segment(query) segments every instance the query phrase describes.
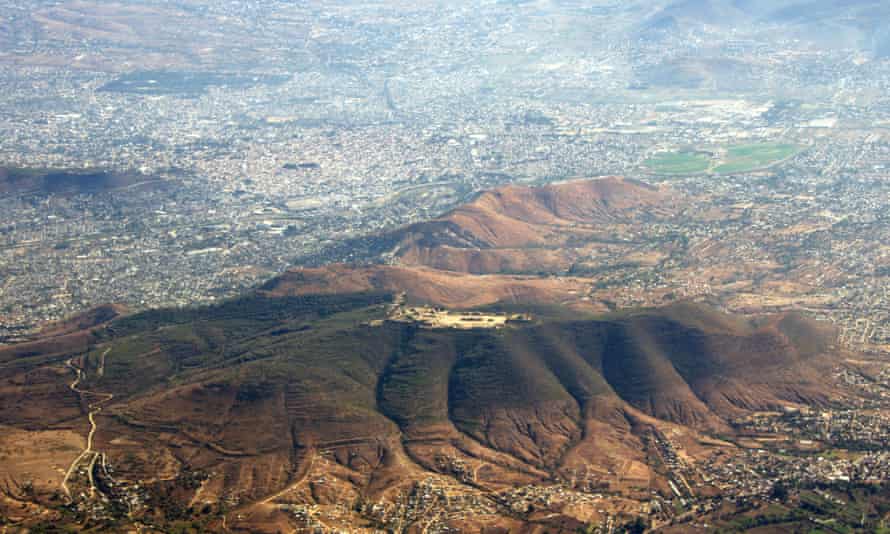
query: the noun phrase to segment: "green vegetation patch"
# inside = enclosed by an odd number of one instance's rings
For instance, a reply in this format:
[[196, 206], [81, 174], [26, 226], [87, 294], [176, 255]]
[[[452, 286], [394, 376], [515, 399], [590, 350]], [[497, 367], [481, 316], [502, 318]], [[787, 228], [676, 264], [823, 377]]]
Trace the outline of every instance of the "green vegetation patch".
[[645, 165], [655, 172], [665, 174], [693, 174], [705, 172], [709, 169], [712, 160], [708, 154], [700, 152], [683, 151], [685, 152], [669, 152], [657, 154], [645, 161]]
[[654, 172], [661, 174], [692, 174], [707, 173], [728, 174], [749, 172], [771, 166], [793, 155], [799, 151], [800, 147], [789, 143], [753, 143], [741, 145], [736, 145], [726, 148], [725, 155], [716, 161], [708, 152], [691, 150], [659, 153], [654, 155], [645, 161], [644, 165]]
[[761, 143], [731, 146], [727, 149], [727, 153], [722, 163], [715, 168], [714, 172], [721, 174], [727, 174], [748, 172], [770, 166], [795, 154], [800, 148], [792, 144], [770, 143]]

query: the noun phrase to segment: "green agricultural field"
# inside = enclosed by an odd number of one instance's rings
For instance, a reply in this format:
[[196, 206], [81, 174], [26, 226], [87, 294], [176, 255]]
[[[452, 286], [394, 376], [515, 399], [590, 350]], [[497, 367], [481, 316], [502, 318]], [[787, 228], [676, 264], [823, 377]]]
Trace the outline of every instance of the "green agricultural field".
[[660, 153], [645, 161], [645, 165], [655, 172], [665, 174], [693, 174], [705, 172], [709, 169], [711, 160], [708, 154], [697, 152], [673, 152], [669, 153]]
[[763, 143], [757, 144], [738, 145], [728, 148], [726, 156], [721, 164], [714, 168], [714, 172], [721, 174], [743, 173], [767, 167], [791, 156], [798, 151], [798, 146], [790, 144]]
[[695, 174], [702, 173], [731, 174], [748, 172], [768, 167], [793, 155], [799, 150], [798, 146], [792, 144], [774, 143], [755, 143], [728, 147], [724, 156], [718, 160], [712, 159], [711, 155], [705, 152], [691, 151], [666, 152], [657, 154], [645, 161], [644, 165], [657, 174]]

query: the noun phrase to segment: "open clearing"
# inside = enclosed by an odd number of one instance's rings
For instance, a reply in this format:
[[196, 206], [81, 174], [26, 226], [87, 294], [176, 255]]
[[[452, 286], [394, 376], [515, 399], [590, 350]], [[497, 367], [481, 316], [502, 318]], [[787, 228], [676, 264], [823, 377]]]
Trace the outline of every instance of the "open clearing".
[[800, 147], [792, 144], [782, 143], [754, 143], [752, 144], [736, 145], [717, 151], [718, 155], [712, 156], [709, 152], [690, 150], [658, 153], [647, 159], [644, 163], [652, 172], [669, 175], [710, 173], [719, 174], [728, 174], [749, 172], [769, 167], [797, 153]]
[[741, 145], [729, 147], [723, 162], [713, 169], [715, 173], [726, 174], [748, 172], [770, 166], [793, 155], [798, 150], [797, 146], [790, 144], [768, 143]]
[[449, 328], [466, 329], [489, 328], [500, 328], [504, 326], [510, 321], [527, 321], [531, 318], [522, 314], [513, 314], [491, 313], [485, 314], [478, 312], [460, 312], [426, 306], [419, 307], [396, 307], [390, 317], [391, 320], [418, 323], [429, 328]]

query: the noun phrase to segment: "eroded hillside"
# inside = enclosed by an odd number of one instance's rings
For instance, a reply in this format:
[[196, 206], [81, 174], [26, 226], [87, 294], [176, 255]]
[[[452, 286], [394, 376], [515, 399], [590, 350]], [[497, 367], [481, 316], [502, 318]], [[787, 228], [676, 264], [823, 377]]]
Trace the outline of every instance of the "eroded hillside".
[[[499, 328], [431, 328], [408, 321], [391, 321], [393, 298], [376, 292], [323, 296], [246, 298], [208, 309], [151, 312], [116, 318], [85, 331], [69, 332], [42, 342], [2, 350], [1, 415], [12, 439], [30, 439], [33, 444], [23, 465], [6, 469], [5, 477], [19, 480], [40, 471], [31, 486], [37, 502], [49, 507], [66, 492], [82, 514], [97, 501], [131, 502], [130, 516], [160, 526], [206, 504], [210, 528], [223, 519], [252, 530], [288, 523], [288, 505], [325, 514], [329, 526], [361, 525], [380, 528], [430, 519], [405, 502], [424, 483], [466, 500], [463, 510], [473, 525], [519, 526], [537, 516], [511, 509], [502, 493], [521, 487], [546, 487], [569, 480], [579, 472], [622, 499], [637, 498], [668, 480], [646, 453], [651, 436], [673, 431], [700, 445], [704, 433], [731, 435], [733, 418], [759, 411], [828, 404], [839, 393], [827, 380], [833, 332], [817, 323], [793, 315], [749, 319], [725, 315], [703, 305], [681, 304], [664, 309], [598, 316], [558, 317], [539, 309], [529, 320]], [[563, 510], [541, 524], [557, 526], [588, 521], [593, 508]], [[706, 455], [733, 445], [700, 446]]]

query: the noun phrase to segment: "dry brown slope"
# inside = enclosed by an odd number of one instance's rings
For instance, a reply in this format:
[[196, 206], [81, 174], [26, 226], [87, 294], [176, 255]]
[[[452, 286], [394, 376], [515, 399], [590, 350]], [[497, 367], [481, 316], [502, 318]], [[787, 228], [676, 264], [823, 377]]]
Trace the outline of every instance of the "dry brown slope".
[[411, 299], [434, 305], [457, 308], [477, 307], [498, 303], [561, 303], [570, 301], [578, 303], [578, 296], [589, 284], [584, 280], [567, 277], [559, 278], [501, 275], [476, 275], [418, 267], [378, 265], [357, 267], [338, 264], [317, 268], [296, 268], [288, 271], [266, 284], [261, 291], [264, 295], [273, 296], [324, 294], [335, 294], [368, 291], [384, 291], [407, 294]]
[[575, 258], [583, 254], [579, 248], [586, 242], [602, 239], [613, 230], [649, 217], [657, 217], [671, 212], [673, 200], [670, 191], [625, 178], [610, 177], [598, 179], [573, 181], [537, 187], [510, 185], [483, 193], [475, 200], [432, 221], [410, 225], [395, 232], [387, 241], [397, 243], [393, 253], [398, 262], [405, 265], [423, 265], [440, 269], [477, 273], [557, 271], [567, 269]]

